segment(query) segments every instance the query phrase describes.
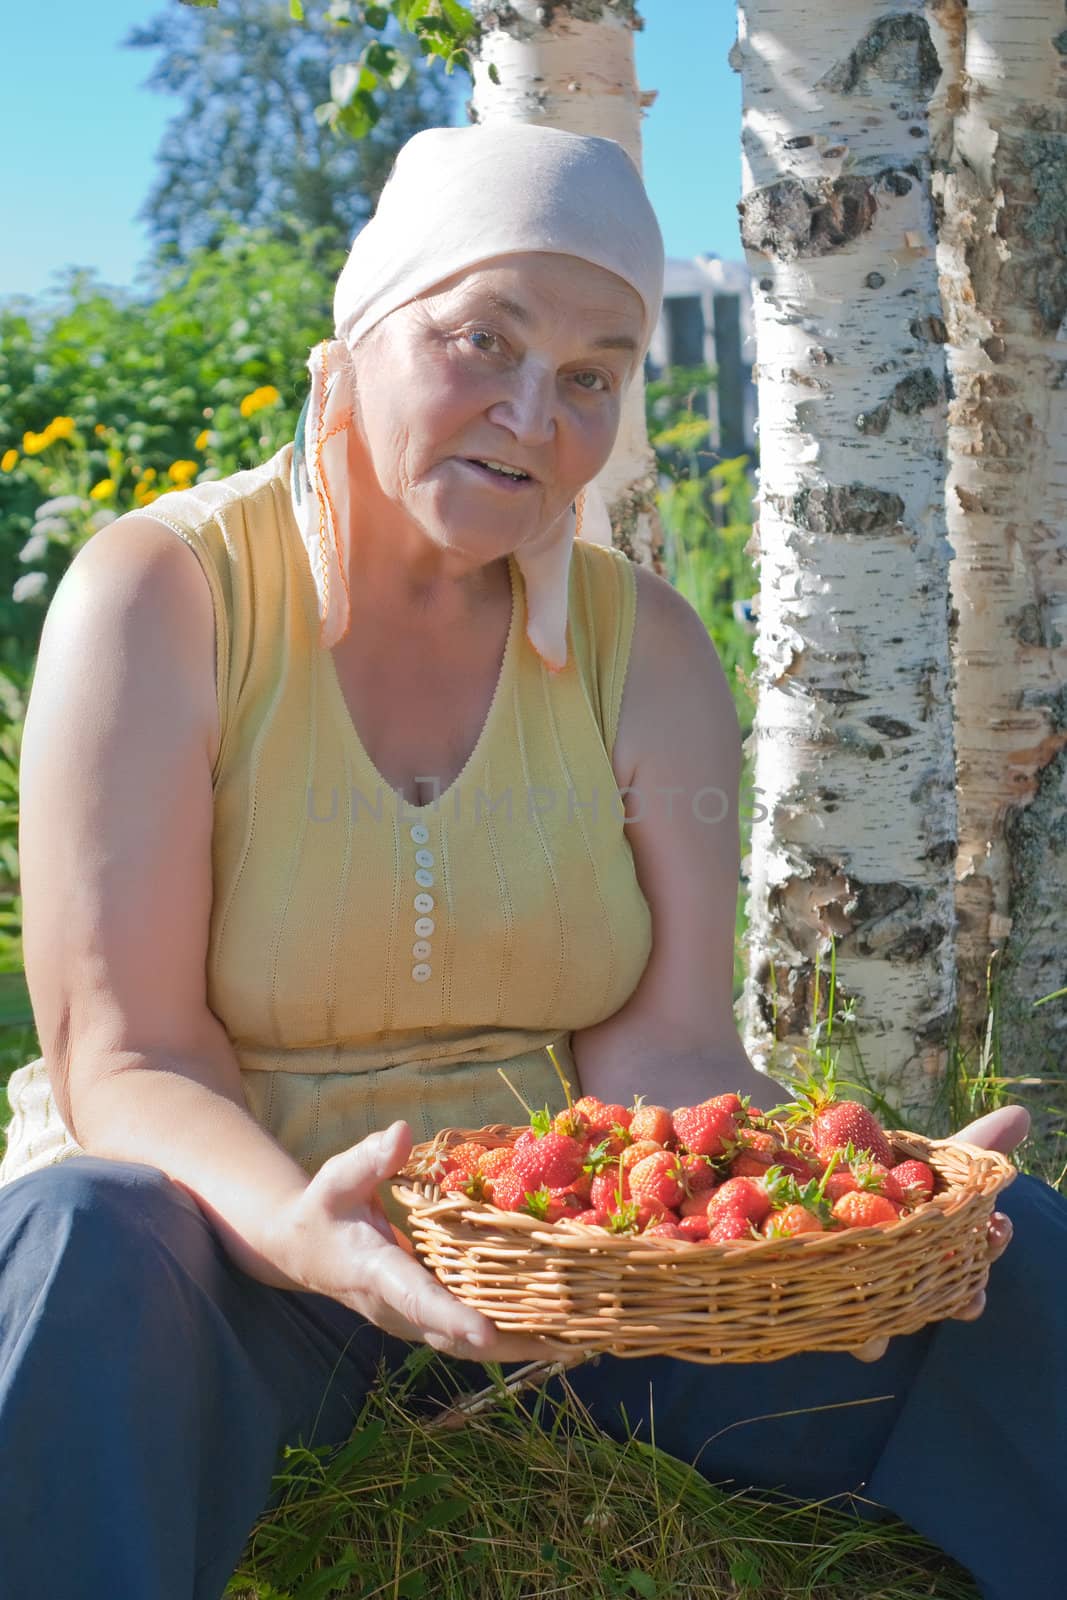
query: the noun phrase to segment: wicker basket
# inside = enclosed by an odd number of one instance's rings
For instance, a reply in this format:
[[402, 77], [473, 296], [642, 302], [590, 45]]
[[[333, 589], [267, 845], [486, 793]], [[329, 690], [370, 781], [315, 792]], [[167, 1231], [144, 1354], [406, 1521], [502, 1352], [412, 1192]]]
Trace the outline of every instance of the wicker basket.
[[932, 1141], [906, 1131], [887, 1134], [900, 1159], [913, 1156], [928, 1163], [947, 1187], [894, 1225], [700, 1247], [682, 1240], [608, 1234], [567, 1219], [550, 1226], [524, 1213], [503, 1213], [490, 1205], [445, 1195], [430, 1178], [417, 1176], [443, 1149], [467, 1140], [492, 1148], [512, 1142], [521, 1129], [497, 1125], [476, 1131], [449, 1129], [416, 1150], [393, 1194], [405, 1208], [416, 1251], [446, 1287], [505, 1331], [541, 1335], [585, 1351], [632, 1357], [663, 1354], [702, 1363], [768, 1362], [801, 1352], [850, 1350], [876, 1337], [904, 1335], [960, 1311], [988, 1281], [987, 1227], [998, 1192], [1014, 1179], [1016, 1168], [1002, 1155], [957, 1142]]

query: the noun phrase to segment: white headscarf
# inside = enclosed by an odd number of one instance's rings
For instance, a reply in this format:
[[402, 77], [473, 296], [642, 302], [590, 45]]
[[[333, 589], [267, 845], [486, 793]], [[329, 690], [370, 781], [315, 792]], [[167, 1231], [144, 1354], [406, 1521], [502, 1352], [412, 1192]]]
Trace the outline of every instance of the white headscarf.
[[[645, 308], [643, 339], [634, 371], [639, 371], [658, 318], [662, 296], [664, 257], [660, 231], [636, 167], [618, 143], [518, 122], [425, 130], [401, 149], [373, 216], [356, 238], [334, 293], [335, 337], [317, 346], [309, 359], [311, 390], [294, 449], [293, 501], [319, 598], [320, 644], [328, 649], [346, 634], [350, 619], [351, 516], [346, 439], [355, 408], [348, 355], [360, 338], [391, 312], [463, 270], [504, 255], [530, 251], [568, 254], [609, 270], [632, 286]], [[551, 671], [565, 666], [568, 579], [577, 518], [571, 513], [538, 542], [522, 544], [513, 552], [526, 586], [528, 638]], [[607, 510], [595, 486], [586, 487], [582, 535], [610, 543]]]

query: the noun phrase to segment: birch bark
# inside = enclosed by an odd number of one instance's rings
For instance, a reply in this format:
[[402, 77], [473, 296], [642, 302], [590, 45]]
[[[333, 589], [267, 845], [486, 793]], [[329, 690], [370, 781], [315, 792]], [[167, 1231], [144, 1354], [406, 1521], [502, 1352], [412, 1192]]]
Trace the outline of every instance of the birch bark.
[[[472, 120], [484, 122], [500, 119], [535, 121], [572, 132], [613, 138], [623, 146], [641, 170], [641, 111], [656, 98], [637, 87], [632, 33], [642, 26], [633, 0], [472, 0], [470, 8], [481, 26], [480, 40], [473, 52], [474, 89], [470, 109]], [[613, 542], [632, 558], [659, 568], [663, 546], [654, 500], [657, 485], [654, 456], [646, 433], [643, 381], [633, 382], [626, 398], [616, 447], [598, 481], [611, 517]]]
[[949, 410], [948, 532], [953, 547], [952, 592], [959, 619], [955, 645], [960, 855], [957, 870], [961, 1043], [972, 1047], [985, 1031], [987, 967], [997, 948], [1001, 1065], [1012, 1076], [1051, 1062], [1058, 1072], [1067, 1042], [1067, 1005], [1031, 1009], [1034, 1001], [1067, 983], [1067, 474], [1067, 20], [1061, 0], [943, 0], [929, 13], [943, 62], [961, 62], [953, 117], [934, 184], [942, 209], [938, 253], [955, 395]]
[[755, 283], [761, 465], [759, 521], [753, 544], [761, 569], [757, 712], [752, 737], [758, 810], [753, 825], [749, 911], [749, 970], [742, 1006], [746, 1045], [755, 1063], [771, 1071], [806, 1043], [812, 1017], [814, 964], [836, 942], [839, 999], [855, 1001], [855, 1038], [865, 1076], [906, 1114], [930, 1104], [944, 1068], [955, 1001], [953, 874], [956, 834], [949, 658], [948, 548], [944, 524], [945, 373], [930, 191], [928, 103], [941, 71], [920, 0], [897, 0], [891, 12], [873, 0], [843, 0], [817, 11], [794, 0], [739, 0], [739, 38], [731, 59], [743, 76], [742, 236]]

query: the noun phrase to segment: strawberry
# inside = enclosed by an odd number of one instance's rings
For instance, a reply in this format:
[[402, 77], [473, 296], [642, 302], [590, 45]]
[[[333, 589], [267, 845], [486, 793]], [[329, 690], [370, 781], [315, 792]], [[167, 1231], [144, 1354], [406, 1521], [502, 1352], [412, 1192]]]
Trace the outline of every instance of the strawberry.
[[727, 1093], [714, 1096], [701, 1103], [702, 1105], [725, 1110], [735, 1119], [743, 1118], [746, 1114], [746, 1108], [743, 1099], [735, 1093]]
[[644, 1237], [648, 1238], [655, 1237], [678, 1239], [684, 1239], [686, 1236], [682, 1231], [679, 1225], [671, 1222], [655, 1222], [644, 1230]]
[[631, 1199], [629, 1177], [625, 1172], [620, 1176], [616, 1166], [607, 1168], [592, 1179], [590, 1193], [590, 1203], [592, 1207], [607, 1212], [617, 1209], [618, 1205]]
[[652, 1140], [644, 1139], [628, 1146], [619, 1153], [617, 1160], [621, 1160], [624, 1171], [628, 1171], [645, 1157], [662, 1152], [662, 1146]]
[[892, 1167], [894, 1160], [892, 1149], [880, 1124], [869, 1110], [856, 1102], [842, 1101], [828, 1104], [816, 1114], [812, 1122], [812, 1137], [817, 1150], [824, 1155], [851, 1143], [858, 1151], [865, 1152], [888, 1167]]
[[833, 1216], [850, 1228], [866, 1227], [897, 1220], [899, 1213], [898, 1206], [884, 1196], [859, 1190], [845, 1194], [833, 1204]]
[[509, 1212], [519, 1211], [524, 1206], [527, 1185], [518, 1172], [512, 1168], [499, 1173], [492, 1181], [492, 1204], [499, 1209]]
[[706, 1211], [709, 1221], [724, 1212], [732, 1209], [738, 1211], [753, 1223], [760, 1223], [771, 1209], [771, 1199], [764, 1184], [748, 1177], [729, 1179], [710, 1197]]
[[633, 1110], [629, 1131], [635, 1141], [649, 1140], [662, 1146], [674, 1137], [674, 1127], [670, 1111], [664, 1107], [656, 1105], [644, 1105], [638, 1102]]
[[693, 1215], [683, 1216], [677, 1226], [681, 1236], [688, 1239], [692, 1242], [698, 1242], [709, 1238], [710, 1226], [707, 1216]]
[[709, 1159], [703, 1156], [686, 1155], [681, 1158], [682, 1179], [687, 1191], [691, 1195], [709, 1195], [718, 1185], [718, 1176]]
[[657, 1203], [668, 1208], [675, 1208], [685, 1196], [677, 1156], [670, 1152], [661, 1150], [637, 1162], [629, 1171], [630, 1192], [633, 1198], [649, 1203]]
[[815, 1214], [802, 1204], [797, 1203], [770, 1213], [763, 1219], [760, 1230], [765, 1237], [772, 1238], [792, 1237], [806, 1233], [820, 1233], [825, 1231], [823, 1224]]
[[936, 1179], [933, 1171], [925, 1162], [909, 1159], [899, 1163], [887, 1173], [883, 1182], [882, 1191], [887, 1198], [912, 1208], [916, 1207], [931, 1199], [935, 1191]]
[[482, 1146], [469, 1141], [454, 1145], [444, 1153], [445, 1171], [451, 1173], [461, 1170], [471, 1177], [478, 1168], [487, 1151]]
[[739, 1239], [750, 1239], [755, 1236], [751, 1221], [739, 1210], [726, 1208], [713, 1221], [709, 1218], [708, 1242], [716, 1244], [726, 1243]]
[[551, 1132], [543, 1135], [530, 1144], [520, 1147], [516, 1140], [513, 1159], [515, 1169], [524, 1179], [530, 1189], [536, 1189], [544, 1185], [550, 1188], [563, 1188], [577, 1179], [582, 1169], [584, 1149], [576, 1140], [568, 1136]]
[[591, 1133], [591, 1123], [585, 1115], [571, 1107], [558, 1113], [552, 1120], [551, 1129], [555, 1132], [576, 1139], [581, 1143], [587, 1142]]
[[720, 1107], [699, 1106], [683, 1107], [675, 1111], [673, 1117], [674, 1127], [679, 1141], [689, 1153], [714, 1157], [722, 1154], [730, 1141], [737, 1137], [737, 1125], [728, 1111]]

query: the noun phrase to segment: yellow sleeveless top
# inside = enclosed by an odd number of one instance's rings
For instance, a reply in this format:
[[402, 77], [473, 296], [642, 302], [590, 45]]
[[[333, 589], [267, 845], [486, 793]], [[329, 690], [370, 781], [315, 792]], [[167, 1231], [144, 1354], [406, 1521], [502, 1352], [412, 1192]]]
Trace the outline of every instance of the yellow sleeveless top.
[[[214, 599], [221, 745], [214, 769], [213, 901], [207, 962], [207, 1000], [233, 1042], [250, 1111], [310, 1173], [336, 1151], [402, 1116], [421, 1140], [441, 1128], [521, 1119], [520, 1108], [497, 1071], [501, 1065], [530, 1106], [563, 1103], [545, 1046], [550, 1043], [579, 1094], [568, 1035], [614, 1014], [637, 986], [652, 947], [650, 910], [637, 881], [611, 758], [634, 626], [636, 589], [630, 561], [616, 550], [576, 541], [570, 571], [567, 665], [551, 674], [527, 640], [524, 585], [516, 562], [509, 557], [513, 610], [500, 676], [479, 740], [459, 778], [427, 806], [411, 806], [377, 773], [353, 726], [329, 650], [319, 648], [315, 585], [289, 500], [290, 445], [261, 467], [163, 497], [149, 509], [195, 551]], [[9, 1087], [13, 1116], [0, 1182], [79, 1150], [54, 1109], [42, 1060], [16, 1071]]]

